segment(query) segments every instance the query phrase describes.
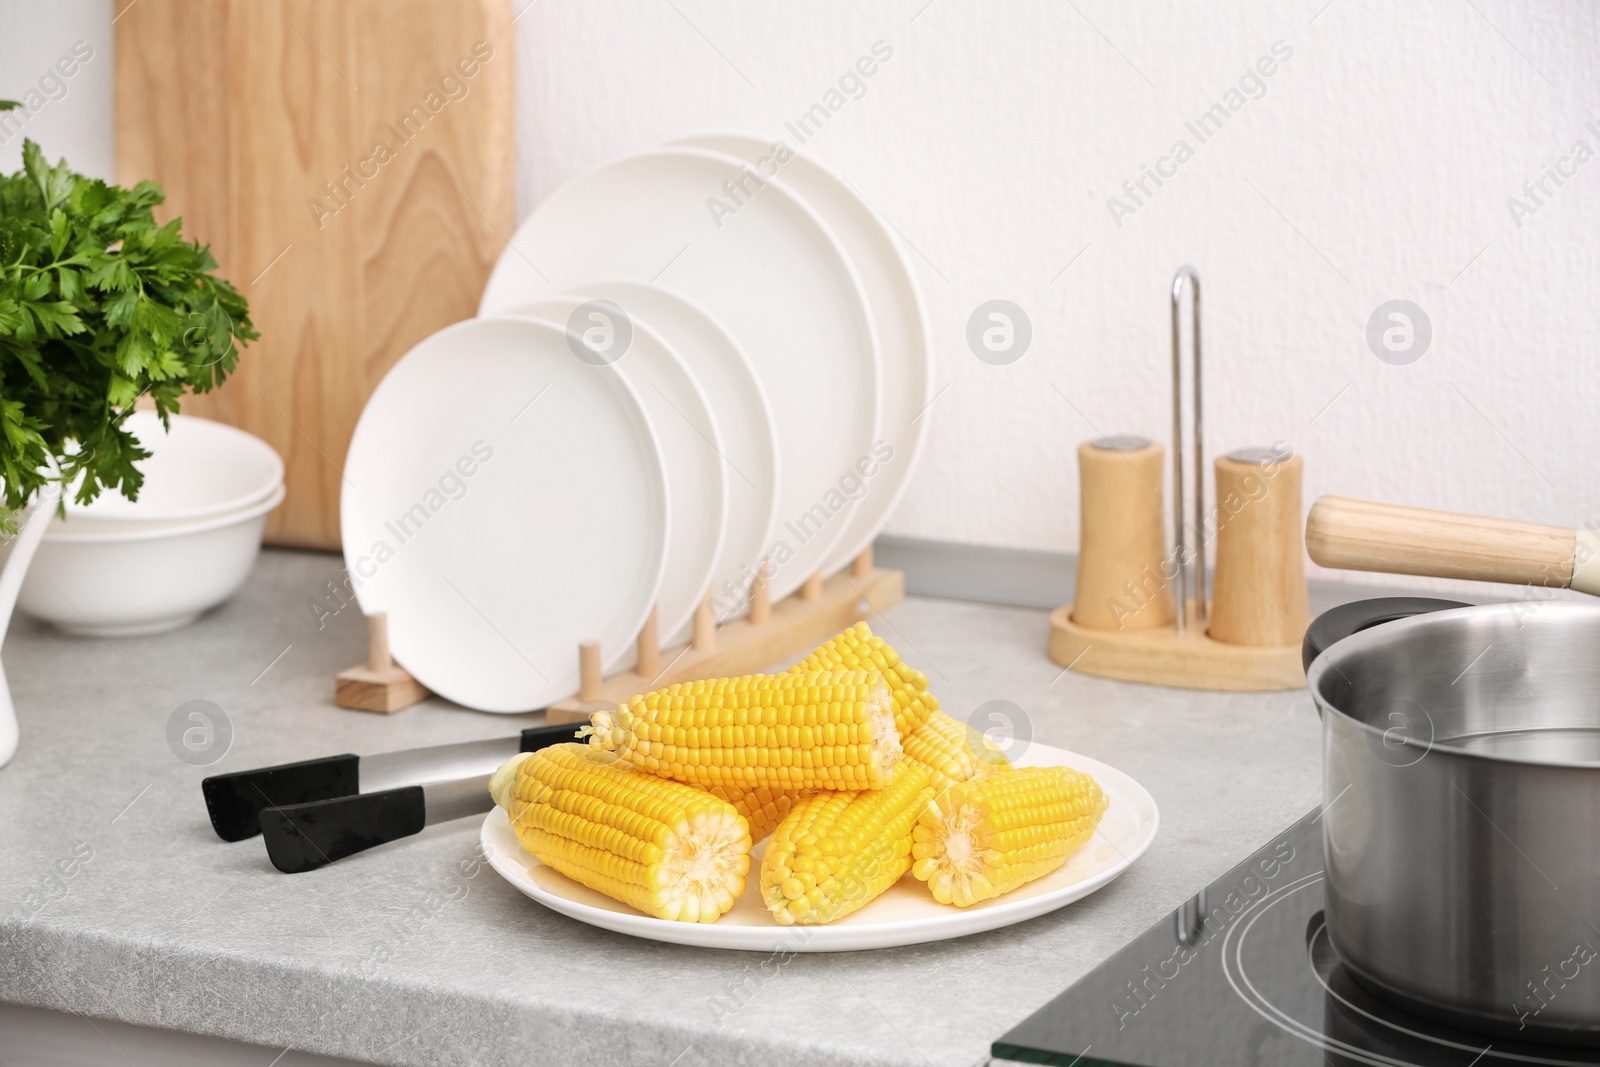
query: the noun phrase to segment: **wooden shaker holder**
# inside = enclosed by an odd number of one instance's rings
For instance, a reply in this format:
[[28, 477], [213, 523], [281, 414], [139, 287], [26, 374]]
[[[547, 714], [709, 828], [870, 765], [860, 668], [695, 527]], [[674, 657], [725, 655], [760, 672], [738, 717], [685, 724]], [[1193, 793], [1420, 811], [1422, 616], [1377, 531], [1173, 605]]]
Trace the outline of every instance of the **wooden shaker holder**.
[[[1215, 461], [1216, 510], [1205, 507], [1201, 406], [1200, 285], [1193, 268], [1183, 267], [1171, 287], [1173, 414], [1173, 507], [1175, 548], [1169, 553], [1161, 530], [1164, 474], [1161, 448], [1142, 438], [1107, 438], [1079, 447], [1082, 537], [1075, 603], [1052, 612], [1048, 651], [1053, 661], [1086, 674], [1172, 687], [1232, 691], [1294, 689], [1304, 684], [1299, 642], [1309, 620], [1300, 515], [1302, 460], [1285, 448], [1241, 450]], [[1192, 293], [1193, 515], [1185, 508], [1180, 299], [1186, 283]], [[1208, 598], [1205, 561], [1208, 530], [1216, 537], [1215, 598]]]

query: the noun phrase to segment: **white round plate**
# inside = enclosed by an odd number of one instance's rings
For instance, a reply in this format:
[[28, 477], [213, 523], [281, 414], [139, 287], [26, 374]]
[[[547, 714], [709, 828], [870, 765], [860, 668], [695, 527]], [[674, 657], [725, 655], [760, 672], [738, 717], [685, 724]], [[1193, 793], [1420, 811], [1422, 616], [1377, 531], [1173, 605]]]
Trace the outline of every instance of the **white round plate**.
[[848, 495], [851, 476], [878, 436], [881, 377], [872, 317], [851, 262], [819, 215], [783, 188], [753, 183], [746, 167], [727, 156], [674, 147], [626, 157], [581, 176], [550, 195], [519, 227], [488, 280], [479, 314], [512, 313], [543, 293], [582, 288], [590, 279], [620, 277], [661, 284], [696, 303], [725, 327], [748, 355], [768, 395], [784, 456], [777, 535], [769, 550], [775, 561], [770, 590], [775, 599], [788, 595], [824, 566], [846, 532], [857, 501]]
[[[776, 531], [780, 469], [779, 446], [767, 397], [747, 357], [728, 333], [698, 305], [667, 289], [638, 282], [614, 279], [585, 283], [579, 297], [614, 301], [634, 321], [644, 321], [688, 366], [703, 388], [721, 435], [722, 456], [728, 491], [727, 519], [722, 550], [713, 571], [711, 591], [719, 624], [744, 613], [749, 587]], [[674, 635], [663, 627], [664, 647], [688, 640], [693, 621]]]
[[578, 690], [577, 644], [592, 638], [615, 657], [627, 651], [659, 593], [667, 547], [669, 508], [660, 446], [638, 396], [615, 368], [584, 363], [568, 347], [564, 330], [532, 320], [507, 317], [469, 320], [449, 327], [416, 344], [385, 376], [367, 403], [354, 432], [344, 468], [340, 515], [344, 557], [364, 614], [387, 611], [390, 647], [396, 659], [426, 687], [450, 700], [483, 711], [520, 712], [545, 706]]
[[924, 304], [914, 275], [896, 241], [872, 207], [844, 179], [805, 154], [793, 154], [780, 163], [774, 145], [749, 136], [733, 134], [705, 134], [677, 143], [735, 157], [814, 208], [828, 223], [857, 270], [874, 319], [883, 371], [883, 388], [879, 439], [887, 450], [887, 456], [875, 455], [863, 478], [866, 490], [843, 538], [823, 567], [825, 573], [839, 569], [867, 547], [884, 527], [909, 484], [930, 420], [927, 409], [934, 397], [934, 358]]
[[[631, 316], [625, 328], [632, 335], [625, 350], [605, 356], [637, 393], [656, 432], [666, 472], [671, 519], [666, 564], [658, 601], [658, 625], [663, 647], [681, 642], [680, 634], [689, 632], [694, 612], [709, 590], [725, 538], [728, 504], [727, 477], [722, 460], [723, 446], [718, 420], [697, 377], [672, 347], [647, 323]], [[571, 295], [554, 295], [530, 302], [525, 313], [567, 331], [570, 344], [583, 345], [583, 334], [598, 327], [609, 333], [613, 347], [619, 339], [616, 322], [600, 322], [591, 315], [609, 319], [609, 309], [585, 308], [591, 298]], [[636, 649], [602, 650], [602, 660], [622, 666], [635, 659]], [[606, 652], [617, 651], [621, 655], [613, 661]]]
[[1067, 766], [1092, 774], [1111, 801], [1094, 837], [1061, 868], [1002, 897], [962, 909], [937, 903], [923, 884], [909, 875], [861, 910], [831, 925], [783, 927], [773, 922], [759, 899], [759, 861], [755, 855], [745, 891], [732, 910], [713, 924], [673, 922], [646, 916], [566, 878], [523, 851], [502, 808], [495, 808], [485, 820], [480, 835], [483, 849], [493, 868], [521, 892], [557, 912], [601, 928], [653, 940], [704, 947], [758, 951], [827, 952], [895, 947], [964, 936], [1021, 922], [1079, 900], [1115, 879], [1142, 855], [1156, 835], [1160, 817], [1152, 796], [1133, 779], [1100, 761], [1035, 742], [1017, 762], [1019, 766]]

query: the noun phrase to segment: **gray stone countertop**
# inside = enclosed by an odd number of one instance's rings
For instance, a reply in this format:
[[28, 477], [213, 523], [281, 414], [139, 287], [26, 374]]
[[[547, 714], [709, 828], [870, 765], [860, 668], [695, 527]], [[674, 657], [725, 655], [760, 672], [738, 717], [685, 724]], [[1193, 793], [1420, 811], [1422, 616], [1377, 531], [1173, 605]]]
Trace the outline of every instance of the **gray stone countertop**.
[[[3, 651], [22, 729], [20, 751], [0, 780], [0, 1000], [385, 1064], [632, 1064], [685, 1067], [709, 1064], [969, 1066], [984, 1060], [990, 1042], [1319, 802], [1319, 732], [1307, 693], [1231, 694], [1180, 691], [1117, 683], [1063, 671], [1044, 654], [1048, 623], [1044, 612], [912, 597], [871, 624], [929, 677], [946, 709], [961, 717], [992, 698], [1019, 705], [1035, 739], [1090, 755], [1129, 773], [1153, 794], [1161, 810], [1160, 834], [1147, 854], [1118, 880], [1082, 901], [1026, 923], [961, 939], [890, 950], [800, 955], [763, 973], [737, 1011], [719, 1010], [726, 983], [745, 982], [765, 956], [658, 944], [592, 928], [544, 909], [512, 888], [478, 858], [479, 819], [460, 820], [306, 875], [284, 876], [271, 869], [259, 840], [221, 844], [207, 822], [198, 784], [205, 775], [344, 751], [361, 753], [508, 734], [543, 717], [476, 714], [435, 699], [389, 717], [335, 708], [332, 675], [364, 658], [363, 624], [354, 603], [330, 616], [341, 561], [330, 555], [267, 550], [243, 593], [196, 625], [169, 635], [109, 640], [71, 638], [18, 616]], [[197, 698], [222, 707], [233, 730], [227, 754], [207, 768], [186, 765], [168, 748], [167, 723], [177, 707]]]

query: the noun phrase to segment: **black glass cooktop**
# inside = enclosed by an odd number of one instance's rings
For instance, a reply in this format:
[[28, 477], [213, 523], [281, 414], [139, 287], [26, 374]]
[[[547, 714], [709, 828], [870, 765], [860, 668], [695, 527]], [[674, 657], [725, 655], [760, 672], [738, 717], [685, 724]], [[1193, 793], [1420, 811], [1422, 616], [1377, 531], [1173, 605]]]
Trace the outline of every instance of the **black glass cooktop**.
[[1458, 1067], [1600, 1064], [1600, 1050], [1533, 1044], [1451, 1028], [1413, 1016], [1368, 994], [1344, 969], [1329, 944], [1324, 924], [1323, 858], [1319, 808], [1308, 815], [992, 1045], [996, 1061], [1099, 1067], [1320, 1067], [1439, 1065]]

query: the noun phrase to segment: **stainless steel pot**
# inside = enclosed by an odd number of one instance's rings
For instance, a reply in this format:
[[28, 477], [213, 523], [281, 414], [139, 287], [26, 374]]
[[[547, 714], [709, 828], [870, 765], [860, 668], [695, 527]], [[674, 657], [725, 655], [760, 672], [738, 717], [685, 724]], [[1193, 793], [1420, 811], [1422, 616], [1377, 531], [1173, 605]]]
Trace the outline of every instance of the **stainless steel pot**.
[[1326, 918], [1332, 945], [1357, 978], [1379, 995], [1451, 1023], [1539, 1040], [1600, 1045], [1600, 604], [1559, 602], [1466, 606], [1408, 597], [1346, 604], [1318, 618], [1305, 637], [1308, 681], [1322, 720], [1325, 774]]

